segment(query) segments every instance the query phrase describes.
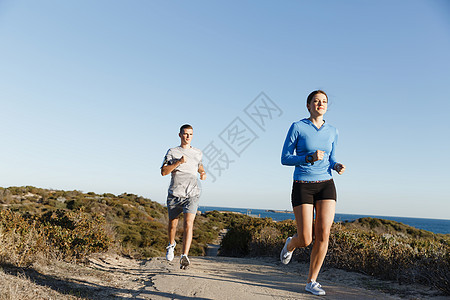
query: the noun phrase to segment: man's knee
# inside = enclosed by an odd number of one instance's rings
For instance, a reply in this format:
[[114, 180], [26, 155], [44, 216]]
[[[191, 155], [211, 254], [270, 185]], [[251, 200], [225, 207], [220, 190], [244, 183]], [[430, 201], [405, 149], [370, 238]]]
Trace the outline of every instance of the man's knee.
[[179, 218], [175, 218], [173, 219], [169, 219], [168, 226], [171, 227], [175, 227], [179, 224], [178, 223]]
[[185, 221], [184, 224], [184, 228], [193, 228], [194, 224], [194, 222], [192, 221]]
[[184, 227], [187, 228], [187, 227], [192, 228], [194, 226], [195, 214], [185, 214], [184, 217]]

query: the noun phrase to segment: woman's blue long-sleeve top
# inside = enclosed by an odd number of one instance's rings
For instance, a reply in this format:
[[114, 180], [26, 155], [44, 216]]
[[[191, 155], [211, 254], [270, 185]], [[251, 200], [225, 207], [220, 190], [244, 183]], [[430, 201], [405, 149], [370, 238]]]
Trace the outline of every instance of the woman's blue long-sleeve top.
[[[303, 119], [292, 124], [289, 130], [282, 150], [281, 161], [282, 165], [295, 166], [294, 176], [294, 180], [313, 181], [327, 180], [332, 178], [332, 171], [337, 162], [335, 158], [335, 150], [338, 138], [338, 132], [336, 128], [326, 123], [323, 124], [319, 129], [308, 119]], [[316, 150], [321, 150], [325, 152], [323, 160], [314, 161], [314, 165], [305, 161], [307, 155], [313, 155]]]

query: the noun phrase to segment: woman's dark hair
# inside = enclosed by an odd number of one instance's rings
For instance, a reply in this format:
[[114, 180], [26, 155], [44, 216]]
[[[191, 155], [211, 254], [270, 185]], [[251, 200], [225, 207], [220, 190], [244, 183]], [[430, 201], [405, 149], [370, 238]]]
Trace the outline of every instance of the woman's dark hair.
[[312, 92], [308, 95], [307, 100], [307, 104], [310, 104], [316, 94], [322, 94], [326, 96], [326, 97], [328, 101], [328, 97], [326, 93], [322, 90], [316, 90]]

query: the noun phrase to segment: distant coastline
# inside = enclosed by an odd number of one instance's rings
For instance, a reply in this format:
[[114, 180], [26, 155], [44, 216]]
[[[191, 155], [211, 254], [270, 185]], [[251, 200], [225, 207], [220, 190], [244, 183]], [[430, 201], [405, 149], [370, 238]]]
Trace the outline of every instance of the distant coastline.
[[281, 213], [288, 213], [293, 214], [293, 211], [283, 210], [266, 210], [266, 212]]
[[[369, 217], [395, 221], [420, 229], [426, 230], [435, 233], [446, 234], [450, 234], [450, 220], [440, 219], [413, 218], [403, 217], [384, 216], [372, 215], [366, 215], [346, 214], [336, 213], [335, 218], [335, 222], [349, 222], [360, 218]], [[200, 206], [199, 210], [203, 212], [216, 210], [222, 212], [245, 214], [254, 217], [259, 217], [263, 218], [267, 217], [271, 218], [275, 221], [281, 221], [289, 219], [294, 220], [295, 217], [292, 211], [285, 210], [265, 209], [232, 208], [227, 207]]]

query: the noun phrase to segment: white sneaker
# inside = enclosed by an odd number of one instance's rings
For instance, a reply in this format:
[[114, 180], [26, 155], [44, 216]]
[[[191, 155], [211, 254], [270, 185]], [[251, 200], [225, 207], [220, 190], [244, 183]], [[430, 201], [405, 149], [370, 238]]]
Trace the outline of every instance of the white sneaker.
[[175, 244], [169, 244], [166, 248], [167, 252], [166, 250], [166, 260], [171, 261], [173, 260], [174, 256], [174, 251], [176, 244], [176, 242], [173, 243]]
[[286, 241], [284, 246], [280, 254], [280, 259], [283, 264], [288, 264], [290, 261], [292, 257], [292, 255], [294, 251], [289, 252], [287, 249], [287, 246], [292, 238], [293, 237], [289, 237]]
[[305, 290], [315, 295], [317, 295], [321, 296], [326, 295], [325, 291], [321, 288], [321, 286], [318, 282], [314, 281], [311, 282], [306, 284]]
[[181, 254], [180, 263], [180, 269], [187, 269], [187, 268], [190, 264], [190, 262], [188, 256], [183, 254], [182, 256]]

